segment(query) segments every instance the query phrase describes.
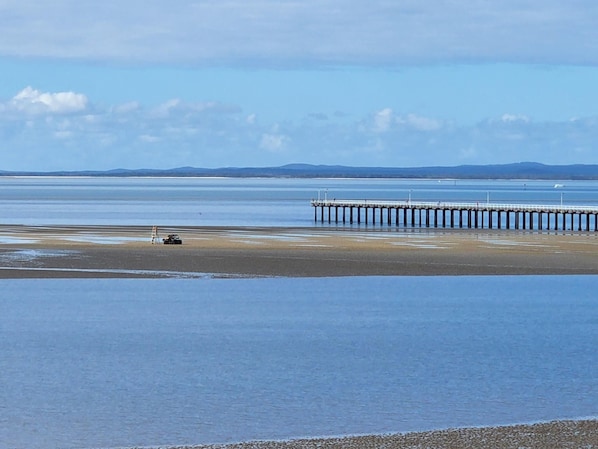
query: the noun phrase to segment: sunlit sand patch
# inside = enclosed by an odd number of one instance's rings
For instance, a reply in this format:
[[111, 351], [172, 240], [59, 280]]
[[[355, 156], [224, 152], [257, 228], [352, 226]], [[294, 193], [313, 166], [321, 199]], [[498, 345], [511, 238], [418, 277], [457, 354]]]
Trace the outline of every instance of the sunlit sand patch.
[[389, 238], [389, 236], [385, 235], [365, 235], [357, 237], [361, 240], [366, 241], [371, 241], [388, 240]]
[[256, 240], [274, 241], [291, 242], [297, 242], [306, 241], [306, 237], [291, 236], [289, 235], [273, 234], [271, 235], [247, 235], [246, 238]]
[[84, 243], [105, 244], [118, 244], [130, 242], [138, 242], [149, 241], [149, 239], [141, 238], [118, 236], [95, 236], [88, 235], [84, 236], [80, 236], [70, 237], [64, 238], [65, 241], [78, 242]]
[[271, 241], [294, 242], [299, 242], [304, 241], [310, 237], [309, 235], [280, 233], [267, 234], [250, 231], [231, 231], [224, 234], [223, 237], [232, 239], [234, 241], [238, 241], [240, 235], [244, 241], [252, 240], [255, 241]]
[[231, 239], [230, 241], [231, 243], [247, 245], [253, 245], [257, 246], [265, 244], [263, 243], [265, 242], [252, 239]]
[[450, 244], [442, 245], [430, 243], [405, 242], [388, 242], [394, 246], [409, 247], [425, 249], [447, 249], [452, 247], [455, 245], [448, 245]]
[[300, 243], [302, 244], [298, 244], [297, 247], [314, 248], [331, 248], [334, 246], [332, 245], [316, 243]]
[[308, 234], [307, 232], [302, 234], [300, 233], [289, 233], [285, 234], [286, 236], [302, 239], [308, 238], [321, 236], [323, 234], [317, 233], [313, 233], [309, 232]]
[[403, 239], [433, 239], [435, 236], [424, 236], [420, 234], [404, 233], [369, 233], [365, 232], [361, 234], [364, 238], [376, 240], [377, 239], [398, 239], [396, 238]]
[[498, 246], [506, 246], [529, 247], [550, 247], [551, 245], [532, 242], [524, 242], [515, 240], [487, 239], [479, 239], [478, 241], [489, 245]]
[[220, 238], [219, 236], [196, 236], [192, 237], [184, 236], [184, 240], [197, 241], [212, 241], [212, 240]]
[[422, 236], [421, 234], [389, 233], [378, 233], [374, 234], [360, 233], [359, 234], [347, 235], [346, 240], [359, 244], [370, 244], [407, 247], [436, 249], [443, 249], [453, 247], [457, 244], [454, 242], [448, 242], [434, 235], [428, 236]]

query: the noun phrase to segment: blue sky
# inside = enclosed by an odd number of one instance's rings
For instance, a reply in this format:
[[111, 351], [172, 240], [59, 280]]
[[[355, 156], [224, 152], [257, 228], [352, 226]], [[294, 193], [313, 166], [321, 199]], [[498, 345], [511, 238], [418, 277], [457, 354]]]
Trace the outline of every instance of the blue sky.
[[506, 0], [499, 2], [473, 0], [176, 0], [172, 2], [128, 0], [98, 2], [66, 0], [48, 2], [0, 0], [0, 170], [58, 170], [179, 167], [272, 166], [293, 163], [334, 164], [368, 166], [409, 166], [486, 164], [534, 161], [550, 164], [598, 163], [598, 3], [590, 0]]

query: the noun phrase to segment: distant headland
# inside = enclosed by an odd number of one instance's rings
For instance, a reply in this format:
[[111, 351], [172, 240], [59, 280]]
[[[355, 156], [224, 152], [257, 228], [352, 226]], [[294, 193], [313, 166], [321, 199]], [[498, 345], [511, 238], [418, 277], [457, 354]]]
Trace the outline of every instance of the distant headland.
[[520, 162], [520, 163], [486, 165], [434, 166], [424, 167], [361, 167], [334, 165], [291, 164], [274, 167], [233, 167], [211, 168], [183, 167], [164, 169], [118, 169], [99, 171], [90, 170], [37, 172], [33, 171], [0, 171], [0, 176], [87, 176], [110, 177], [243, 177], [330, 178], [388, 178], [449, 179], [528, 179], [598, 180], [598, 164], [549, 165], [533, 162]]

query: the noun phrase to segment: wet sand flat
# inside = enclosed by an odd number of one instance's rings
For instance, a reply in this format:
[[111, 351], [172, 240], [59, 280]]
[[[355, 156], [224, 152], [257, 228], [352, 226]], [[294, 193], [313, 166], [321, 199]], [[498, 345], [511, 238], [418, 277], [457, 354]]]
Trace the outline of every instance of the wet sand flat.
[[342, 228], [168, 228], [160, 229], [160, 238], [169, 233], [178, 233], [183, 240], [183, 245], [151, 244], [151, 227], [135, 226], [60, 226], [38, 227], [0, 225], [0, 278], [97, 277], [156, 277], [199, 276], [203, 275], [241, 277], [280, 276], [284, 277], [442, 275], [598, 274], [598, 232], [563, 233], [478, 230], [357, 230]]

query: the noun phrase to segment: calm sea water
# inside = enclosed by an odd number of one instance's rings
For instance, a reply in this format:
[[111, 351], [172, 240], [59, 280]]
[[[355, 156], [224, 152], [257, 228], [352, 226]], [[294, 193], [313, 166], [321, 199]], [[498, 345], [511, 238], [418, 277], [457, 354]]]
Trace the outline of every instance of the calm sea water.
[[13, 280], [0, 282], [0, 449], [39, 449], [165, 445], [413, 430], [512, 423], [598, 415], [598, 321], [598, 277], [531, 277], [337, 278], [323, 279], [183, 280]]
[[577, 205], [598, 205], [598, 181], [493, 181], [370, 179], [237, 179], [211, 178], [134, 178], [0, 177], [0, 207], [2, 211], [2, 223], [40, 225], [65, 224], [119, 224], [193, 226], [328, 226], [314, 222], [314, 216], [309, 201], [316, 198], [400, 200], [427, 201], [439, 201], [560, 204]]
[[[598, 415], [598, 299], [598, 277], [486, 277], [278, 279], [112, 280], [0, 280], [0, 449], [41, 449], [148, 446], [430, 429], [457, 426], [485, 425]], [[412, 200], [417, 201], [493, 201], [503, 203], [598, 204], [598, 182], [455, 181], [136, 178], [0, 178], [0, 204], [3, 224], [54, 225], [58, 224], [127, 225], [327, 226], [313, 221], [312, 198]]]

